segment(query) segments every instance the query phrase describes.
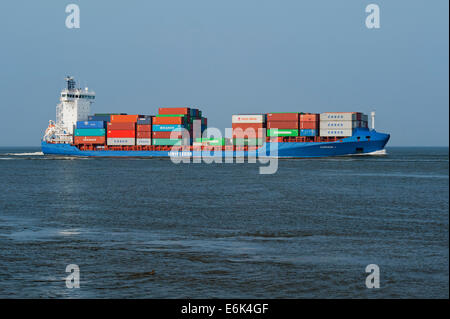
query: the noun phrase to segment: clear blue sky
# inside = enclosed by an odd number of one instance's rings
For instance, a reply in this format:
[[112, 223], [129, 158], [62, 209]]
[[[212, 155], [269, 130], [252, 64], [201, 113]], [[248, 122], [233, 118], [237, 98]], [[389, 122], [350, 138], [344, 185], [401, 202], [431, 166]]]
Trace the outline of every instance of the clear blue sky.
[[[438, 145], [448, 146], [449, 86], [448, 0], [419, 1], [293, 0], [272, 1], [258, 0], [82, 1], [36, 1], [4, 0], [0, 6], [0, 35], [1, 39], [0, 62], [0, 146], [23, 145], [38, 145], [49, 120], [55, 118], [55, 108], [65, 75], [70, 74], [97, 92], [97, 99], [92, 112], [119, 112], [154, 114], [160, 106], [199, 106], [209, 120], [209, 125], [221, 128], [230, 127], [232, 113], [355, 111], [377, 111], [376, 129], [391, 133], [391, 146]], [[371, 3], [379, 4], [381, 11], [381, 28], [368, 30], [365, 25], [365, 6]], [[65, 6], [70, 3], [79, 4], [81, 12], [81, 29], [66, 29]]]

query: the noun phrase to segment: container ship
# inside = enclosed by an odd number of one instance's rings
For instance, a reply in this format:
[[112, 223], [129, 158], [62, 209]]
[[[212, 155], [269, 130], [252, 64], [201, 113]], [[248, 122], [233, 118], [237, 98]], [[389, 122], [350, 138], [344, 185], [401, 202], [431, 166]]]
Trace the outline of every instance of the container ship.
[[191, 107], [162, 107], [158, 109], [158, 114], [150, 115], [119, 113], [96, 113], [91, 115], [91, 105], [95, 101], [96, 93], [87, 89], [77, 88], [73, 77], [65, 77], [67, 87], [61, 91], [60, 102], [56, 108], [56, 121], [51, 120], [41, 143], [43, 154], [55, 155], [99, 157], [203, 157], [214, 156], [237, 157], [256, 156], [263, 157], [296, 158], [385, 154], [384, 148], [391, 135], [374, 131], [375, 112], [371, 113], [371, 129], [368, 124], [368, 115], [358, 112], [329, 112], [321, 113], [293, 112], [278, 112], [262, 114], [232, 114], [232, 128], [226, 130], [230, 137], [218, 137], [209, 132], [207, 119], [199, 108]]

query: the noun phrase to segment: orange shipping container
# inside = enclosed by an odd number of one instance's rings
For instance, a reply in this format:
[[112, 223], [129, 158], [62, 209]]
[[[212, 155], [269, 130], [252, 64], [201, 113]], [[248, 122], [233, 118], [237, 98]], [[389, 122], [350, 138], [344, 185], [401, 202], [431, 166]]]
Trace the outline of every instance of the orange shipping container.
[[75, 137], [74, 138], [74, 143], [75, 145], [82, 144], [105, 144], [105, 136], [77, 136]]
[[300, 124], [300, 129], [318, 129], [319, 127], [319, 122], [317, 121], [301, 121]]
[[[177, 114], [183, 114], [187, 115], [190, 114], [190, 108], [159, 108], [159, 113], [160, 115]], [[174, 123], [169, 123], [172, 124]]]
[[139, 116], [140, 115], [111, 115], [110, 118], [110, 122], [132, 122], [136, 123]]
[[320, 115], [318, 114], [300, 114], [300, 122], [305, 121], [319, 121]]
[[184, 117], [157, 117], [153, 118], [153, 124], [159, 125], [172, 124], [184, 124], [185, 122]]

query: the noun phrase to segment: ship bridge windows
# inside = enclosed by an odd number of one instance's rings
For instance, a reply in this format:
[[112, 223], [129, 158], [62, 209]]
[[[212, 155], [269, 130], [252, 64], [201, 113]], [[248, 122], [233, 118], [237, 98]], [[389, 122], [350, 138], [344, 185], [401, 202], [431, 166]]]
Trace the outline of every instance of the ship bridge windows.
[[95, 96], [80, 94], [82, 95], [78, 94], [61, 94], [62, 97], [74, 98], [91, 99], [95, 99]]

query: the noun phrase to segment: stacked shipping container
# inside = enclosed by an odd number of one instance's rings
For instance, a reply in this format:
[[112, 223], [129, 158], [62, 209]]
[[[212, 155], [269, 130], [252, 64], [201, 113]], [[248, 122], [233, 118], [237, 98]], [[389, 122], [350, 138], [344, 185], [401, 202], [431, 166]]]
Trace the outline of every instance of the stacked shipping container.
[[[156, 145], [182, 145], [183, 133], [186, 129], [189, 134], [189, 145], [194, 141], [198, 145], [223, 146], [231, 143], [231, 140], [227, 143], [225, 138], [202, 138], [202, 134], [207, 127], [207, 119], [203, 117], [200, 110], [192, 108], [159, 108], [159, 114], [155, 116], [145, 115], [130, 115], [123, 113], [98, 113], [88, 117], [88, 121], [78, 121], [74, 133], [74, 145], [81, 145], [109, 145], [113, 146]], [[321, 114], [307, 113], [279, 113], [232, 115], [232, 145], [262, 145], [268, 135], [271, 141], [284, 141], [283, 137], [311, 136], [336, 137], [352, 136], [355, 128], [368, 128], [368, 116], [358, 112], [334, 112]], [[200, 131], [194, 130], [194, 122], [200, 126]], [[267, 134], [263, 133], [267, 128]]]
[[74, 132], [74, 145], [87, 144], [105, 144], [105, 121], [77, 121], [76, 128]]
[[152, 118], [154, 117], [146, 115], [138, 118], [136, 128], [136, 145], [152, 145], [151, 138], [152, 140]]
[[319, 124], [320, 116], [319, 114], [309, 113], [301, 113], [299, 117], [299, 135], [302, 136], [317, 136], [319, 133]]
[[267, 113], [267, 136], [271, 137], [290, 136], [299, 136], [299, 113]]
[[341, 136], [343, 137], [352, 136], [355, 128], [368, 128], [367, 121], [368, 120], [367, 116], [359, 112], [330, 112], [320, 114], [320, 136]]
[[[189, 144], [192, 144], [193, 138], [201, 138], [201, 135], [207, 126], [207, 118], [202, 117], [202, 113], [199, 109], [191, 108], [159, 108], [159, 114], [153, 118], [152, 133], [152, 145], [182, 145], [183, 133], [185, 130], [189, 132]], [[194, 125], [199, 125], [199, 130], [194, 130]]]
[[262, 114], [247, 115], [243, 114], [244, 115], [232, 115], [232, 132], [233, 144], [238, 145], [261, 145], [265, 141], [265, 137], [264, 130], [266, 127], [266, 116]]
[[117, 146], [122, 145], [131, 146], [136, 145], [136, 123], [138, 119], [139, 115], [110, 115], [110, 122], [107, 123], [107, 144], [113, 146]]

